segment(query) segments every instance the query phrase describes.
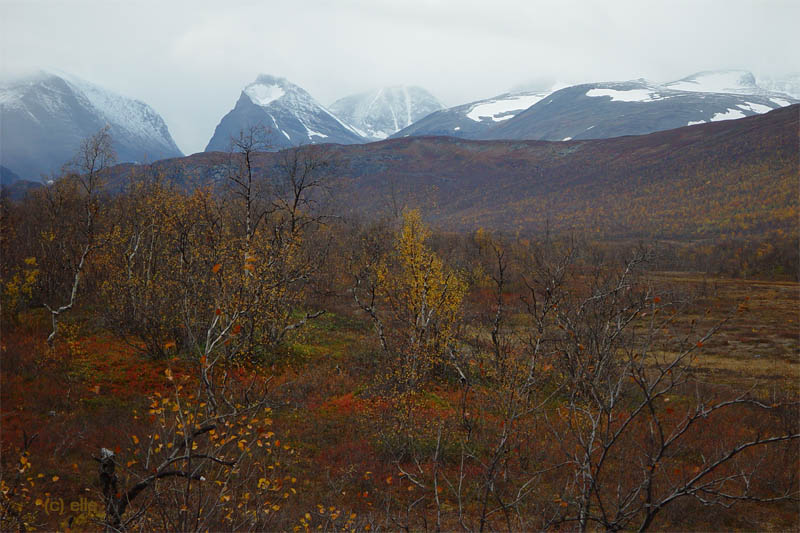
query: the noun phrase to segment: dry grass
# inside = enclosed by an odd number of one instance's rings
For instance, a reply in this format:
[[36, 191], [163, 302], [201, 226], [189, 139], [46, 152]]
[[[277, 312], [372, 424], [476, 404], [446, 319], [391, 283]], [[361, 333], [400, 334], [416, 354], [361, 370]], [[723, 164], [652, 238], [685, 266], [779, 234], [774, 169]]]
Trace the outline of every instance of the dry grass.
[[692, 320], [696, 321], [697, 330], [701, 331], [718, 321], [727, 319], [726, 323], [703, 347], [696, 361], [697, 373], [708, 381], [746, 387], [755, 385], [759, 388], [786, 392], [796, 395], [800, 390], [800, 284], [792, 282], [776, 282], [702, 277], [697, 275], [673, 273], [660, 273], [652, 278], [655, 284], [696, 296], [682, 318], [682, 324], [687, 330]]

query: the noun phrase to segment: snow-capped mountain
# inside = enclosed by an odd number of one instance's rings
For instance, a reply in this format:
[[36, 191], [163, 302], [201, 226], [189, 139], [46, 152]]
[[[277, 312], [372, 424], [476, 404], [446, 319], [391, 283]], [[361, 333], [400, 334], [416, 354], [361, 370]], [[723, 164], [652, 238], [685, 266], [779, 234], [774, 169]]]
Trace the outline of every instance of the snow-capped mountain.
[[530, 91], [509, 93], [437, 111], [415, 122], [408, 127], [396, 133], [394, 137], [433, 135], [439, 135], [459, 137], [471, 139], [479, 139], [495, 126], [514, 117], [550, 94], [549, 92]]
[[643, 134], [696, 124], [745, 117], [799, 102], [791, 96], [759, 86], [751, 72], [737, 70], [700, 72], [682, 79], [662, 84], [651, 83], [643, 79], [620, 82], [605, 82], [576, 85], [551, 92], [511, 93], [439, 111], [424, 118], [397, 133], [393, 137], [442, 135], [472, 139], [495, 139], [562, 140], [600, 138]]
[[96, 133], [104, 126], [109, 126], [118, 162], [149, 161], [182, 155], [161, 116], [145, 103], [118, 94], [68, 74], [41, 71], [33, 75], [4, 81], [0, 85], [0, 163], [25, 179], [39, 180], [42, 174], [58, 172], [62, 165], [72, 159], [82, 140]]
[[353, 129], [320, 104], [305, 90], [283, 78], [262, 74], [252, 83], [245, 87], [233, 109], [222, 118], [207, 146], [205, 151], [226, 151], [230, 149], [231, 138], [238, 136], [239, 132], [253, 126], [263, 126], [268, 133], [267, 142], [272, 150], [308, 144], [330, 143], [347, 144], [363, 143], [364, 139]]
[[354, 128], [362, 137], [373, 141], [382, 140], [428, 115], [446, 107], [425, 89], [414, 86], [393, 86], [379, 89], [342, 98], [331, 104], [330, 109], [339, 117]]
[[638, 135], [703, 123], [739, 118], [763, 113], [797, 102], [784, 94], [772, 93], [756, 86], [751, 74], [731, 76], [726, 73], [702, 73], [675, 82], [659, 85], [640, 80], [586, 84], [569, 87], [555, 92], [512, 119], [490, 130], [483, 138], [497, 139], [562, 140], [604, 138], [628, 135]]

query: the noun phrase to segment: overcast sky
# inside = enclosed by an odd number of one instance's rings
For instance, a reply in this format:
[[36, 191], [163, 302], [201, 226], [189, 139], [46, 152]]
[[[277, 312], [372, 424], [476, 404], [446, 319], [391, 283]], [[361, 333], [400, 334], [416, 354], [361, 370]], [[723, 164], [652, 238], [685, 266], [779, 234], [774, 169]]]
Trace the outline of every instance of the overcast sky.
[[9, 72], [31, 67], [60, 69], [150, 104], [164, 117], [179, 147], [187, 154], [203, 150], [221, 117], [232, 108], [242, 88], [260, 72], [283, 76], [304, 88], [325, 105], [343, 96], [382, 86], [398, 84], [421, 85], [450, 106], [502, 93], [521, 84], [544, 81], [566, 83], [644, 78], [662, 82], [707, 69], [744, 68], [762, 76], [777, 77], [800, 70], [800, 0], [609, 0], [605, 1], [535, 0], [344, 0], [228, 1], [72, 0], [0, 0], [0, 67]]

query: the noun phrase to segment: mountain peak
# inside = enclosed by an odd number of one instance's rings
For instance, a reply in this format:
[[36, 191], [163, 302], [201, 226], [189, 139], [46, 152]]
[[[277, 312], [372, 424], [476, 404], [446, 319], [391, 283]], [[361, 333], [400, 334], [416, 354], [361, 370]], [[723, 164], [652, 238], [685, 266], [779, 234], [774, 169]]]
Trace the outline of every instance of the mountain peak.
[[331, 105], [331, 110], [352, 126], [364, 137], [370, 140], [379, 140], [384, 139], [431, 113], [444, 109], [444, 105], [424, 88], [412, 85], [393, 85], [341, 98]]
[[267, 74], [259, 74], [253, 82], [245, 86], [239, 100], [231, 111], [220, 122], [207, 146], [205, 151], [224, 151], [229, 149], [231, 137], [235, 137], [240, 130], [253, 126], [262, 126], [269, 131], [268, 143], [274, 150], [307, 144], [330, 143], [350, 144], [363, 142], [359, 134], [318, 103], [306, 90], [284, 78]]
[[[74, 155], [82, 140], [108, 124], [119, 162], [152, 160], [182, 155], [171, 136], [162, 117], [149, 106], [141, 101], [126, 97], [70, 74], [58, 71], [38, 70], [4, 80], [0, 85], [0, 109], [2, 116], [0, 123], [0, 136], [3, 140], [0, 162], [24, 178], [37, 179], [40, 175], [55, 172]], [[31, 152], [31, 146], [45, 147], [42, 151]]]

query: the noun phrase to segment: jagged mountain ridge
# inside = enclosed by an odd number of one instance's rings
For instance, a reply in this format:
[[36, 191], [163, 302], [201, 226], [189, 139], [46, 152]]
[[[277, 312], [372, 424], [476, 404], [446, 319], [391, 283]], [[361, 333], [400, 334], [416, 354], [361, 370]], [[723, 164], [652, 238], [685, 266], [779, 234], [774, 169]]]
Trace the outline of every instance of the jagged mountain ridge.
[[331, 104], [330, 108], [337, 116], [350, 125], [364, 138], [371, 141], [382, 140], [407, 127], [432, 113], [446, 107], [430, 93], [421, 87], [411, 86], [392, 86], [344, 97]]
[[39, 180], [41, 175], [58, 172], [63, 165], [72, 159], [82, 140], [96, 133], [104, 126], [109, 127], [119, 162], [137, 162], [181, 156], [181, 152], [175, 143], [162, 117], [147, 104], [118, 94], [69, 74], [41, 71], [33, 75], [8, 80], [0, 83], [0, 163], [24, 179]]
[[238, 136], [239, 132], [254, 126], [262, 126], [267, 132], [267, 143], [271, 149], [279, 149], [308, 144], [328, 143], [351, 144], [364, 142], [363, 138], [353, 129], [316, 101], [307, 91], [283, 78], [262, 74], [244, 88], [233, 109], [223, 117], [204, 151], [229, 151], [231, 138]]

